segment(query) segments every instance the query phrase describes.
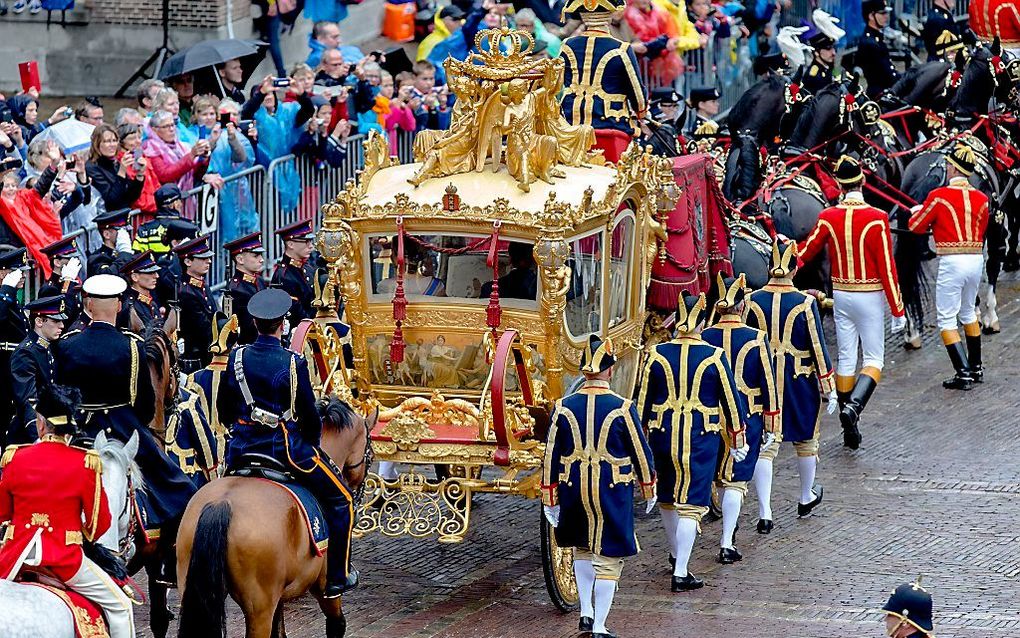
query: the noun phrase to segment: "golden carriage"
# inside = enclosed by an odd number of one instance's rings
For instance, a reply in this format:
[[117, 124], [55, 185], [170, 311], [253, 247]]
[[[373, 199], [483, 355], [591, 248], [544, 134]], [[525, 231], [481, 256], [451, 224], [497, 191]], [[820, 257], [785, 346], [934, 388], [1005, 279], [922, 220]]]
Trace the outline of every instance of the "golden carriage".
[[[505, 28], [480, 32], [477, 53], [465, 62], [447, 61], [448, 82], [458, 98], [449, 132], [419, 134], [415, 164], [400, 165], [383, 136], [371, 135], [365, 142], [365, 170], [325, 210], [317, 244], [330, 266], [323, 297], [341, 292], [353, 355], [352, 371], [343, 366], [339, 337], [327, 317], [296, 335], [315, 359], [319, 386], [353, 384], [360, 400], [378, 401], [382, 413], [370, 437], [381, 470], [370, 474], [355, 533], [435, 537], [442, 543], [462, 542], [469, 528], [473, 493], [498, 493], [537, 498], [551, 404], [578, 383], [580, 356], [590, 333], [613, 337], [619, 360], [612, 382], [617, 393], [631, 395], [636, 381], [651, 264], [657, 253], [662, 219], [677, 199], [670, 163], [632, 146], [614, 167], [589, 150], [594, 137], [589, 127], [567, 125], [555, 99], [562, 86], [562, 61], [532, 57], [529, 35]], [[555, 605], [566, 610], [578, 602], [569, 552], [560, 550], [543, 520], [541, 535], [547, 586]]]

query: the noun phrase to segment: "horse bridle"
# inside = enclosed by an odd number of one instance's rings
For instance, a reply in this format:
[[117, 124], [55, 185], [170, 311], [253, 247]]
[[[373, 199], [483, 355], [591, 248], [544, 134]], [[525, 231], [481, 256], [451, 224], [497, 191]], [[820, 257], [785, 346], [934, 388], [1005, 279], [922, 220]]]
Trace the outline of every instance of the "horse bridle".
[[127, 560], [127, 552], [131, 548], [138, 524], [138, 506], [135, 497], [135, 486], [129, 467], [126, 471], [127, 487], [127, 494], [124, 507], [118, 516], [118, 523], [125, 514], [129, 517], [127, 533], [118, 541], [118, 551], [114, 552], [120, 558]]
[[[352, 471], [366, 465], [366, 478], [369, 470], [374, 459], [374, 452], [371, 442], [371, 429], [367, 419], [363, 419], [366, 436], [365, 448], [363, 458], [359, 462], [352, 465], [345, 464], [342, 469], [344, 471]], [[360, 486], [356, 489], [352, 495], [356, 508], [361, 506], [366, 489], [367, 480], [363, 480]]]

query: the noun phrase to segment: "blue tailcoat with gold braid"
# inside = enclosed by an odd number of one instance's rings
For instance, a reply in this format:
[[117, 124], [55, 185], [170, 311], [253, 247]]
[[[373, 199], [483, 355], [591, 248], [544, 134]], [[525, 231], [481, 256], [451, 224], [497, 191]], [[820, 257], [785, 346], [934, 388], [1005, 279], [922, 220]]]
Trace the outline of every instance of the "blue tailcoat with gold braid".
[[197, 393], [181, 388], [177, 410], [169, 415], [166, 428], [166, 448], [168, 456], [179, 464], [181, 468], [197, 487], [201, 487], [213, 477], [225, 449], [224, 441], [214, 433]]
[[747, 325], [766, 331], [776, 363], [775, 368], [777, 392], [782, 399], [782, 428], [784, 441], [799, 442], [812, 439], [819, 421], [821, 402], [820, 388], [826, 395], [834, 389], [832, 367], [823, 336], [820, 312], [815, 297], [797, 290], [794, 284], [772, 280], [767, 285], [751, 294], [747, 301]]
[[586, 124], [596, 129], [615, 129], [634, 136], [637, 129], [637, 117], [647, 109], [645, 90], [639, 78], [637, 59], [629, 44], [602, 33], [587, 32], [564, 40], [560, 56], [564, 58], [564, 88], [561, 106], [565, 119], [572, 125]]
[[559, 524], [554, 531], [560, 546], [583, 548], [601, 556], [622, 557], [635, 555], [639, 550], [633, 522], [633, 484], [636, 479], [646, 497], [651, 497], [654, 475], [651, 452], [638, 423], [638, 415], [633, 402], [612, 392], [605, 381], [588, 380], [579, 391], [557, 401], [551, 420], [543, 471], [543, 504], [561, 506]]
[[736, 387], [742, 398], [746, 428], [746, 438], [749, 448], [746, 459], [738, 463], [733, 461], [728, 445], [723, 451], [720, 462], [719, 476], [722, 480], [736, 482], [750, 481], [760, 452], [764, 431], [776, 433], [781, 429], [780, 410], [774, 374], [774, 360], [765, 332], [748, 327], [737, 314], [724, 314], [716, 324], [702, 332], [702, 337], [706, 342], [724, 349], [732, 366]]
[[657, 494], [659, 503], [708, 508], [711, 500], [711, 488], [723, 440], [722, 433], [726, 433], [726, 445], [738, 448], [744, 445], [742, 399], [738, 393], [727, 357], [722, 349], [707, 343], [695, 334], [683, 334], [675, 340], [654, 346], [644, 367], [637, 407], [643, 424], [647, 427], [649, 442], [658, 472]]

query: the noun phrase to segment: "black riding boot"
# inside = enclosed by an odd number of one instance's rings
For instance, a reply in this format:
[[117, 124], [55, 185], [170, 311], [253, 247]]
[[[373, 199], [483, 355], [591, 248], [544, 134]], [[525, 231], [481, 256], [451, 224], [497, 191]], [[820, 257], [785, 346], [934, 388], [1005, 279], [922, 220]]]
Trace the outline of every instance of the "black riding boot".
[[983, 378], [984, 372], [982, 363], [981, 340], [980, 334], [973, 336], [966, 336], [967, 352], [967, 360], [969, 365], [970, 375], [974, 383], [983, 383]]
[[180, 517], [170, 521], [164, 522], [160, 527], [160, 536], [158, 542], [158, 549], [159, 571], [155, 579], [158, 584], [171, 588], [177, 588], [177, 578], [176, 570], [177, 566], [175, 542], [180, 521]]
[[336, 598], [346, 591], [356, 588], [358, 584], [358, 572], [350, 564], [350, 535], [351, 531], [350, 504], [344, 496], [335, 498], [325, 499], [321, 503], [329, 531], [330, 540], [326, 558], [326, 586], [323, 593], [324, 598]]
[[858, 426], [859, 418], [877, 386], [877, 382], [871, 377], [866, 374], [862, 374], [858, 377], [846, 403], [840, 413], [840, 419], [844, 432], [844, 445], [854, 450], [858, 449], [862, 439]]
[[[973, 380], [968, 362], [967, 353], [961, 341], [957, 341], [951, 344], [946, 344], [946, 349], [953, 366], [956, 372], [955, 376], [943, 382], [943, 387], [948, 389], [971, 390]], [[970, 339], [968, 336], [968, 343]]]
[[842, 412], [844, 408], [849, 401], [851, 393], [849, 392], [842, 392], [837, 390], [837, 403], [839, 412]]

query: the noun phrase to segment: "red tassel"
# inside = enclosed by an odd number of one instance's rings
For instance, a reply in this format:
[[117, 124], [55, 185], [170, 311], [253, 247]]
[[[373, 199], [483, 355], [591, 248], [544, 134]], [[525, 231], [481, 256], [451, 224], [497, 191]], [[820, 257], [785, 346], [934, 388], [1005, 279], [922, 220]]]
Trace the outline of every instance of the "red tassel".
[[392, 363], [400, 363], [404, 360], [405, 346], [402, 330], [400, 322], [397, 322], [396, 326], [390, 346], [390, 359]]
[[494, 331], [498, 328], [501, 322], [501, 309], [499, 295], [498, 272], [499, 259], [498, 258], [498, 242], [500, 223], [498, 221], [494, 223], [487, 260], [487, 265], [492, 268], [493, 272], [492, 288], [491, 289], [489, 303], [486, 310], [487, 319], [486, 325]]
[[393, 316], [395, 321], [400, 322], [406, 320], [406, 309], [408, 303], [406, 299], [402, 277], [398, 277], [397, 285], [396, 287], [392, 304], [393, 306]]

